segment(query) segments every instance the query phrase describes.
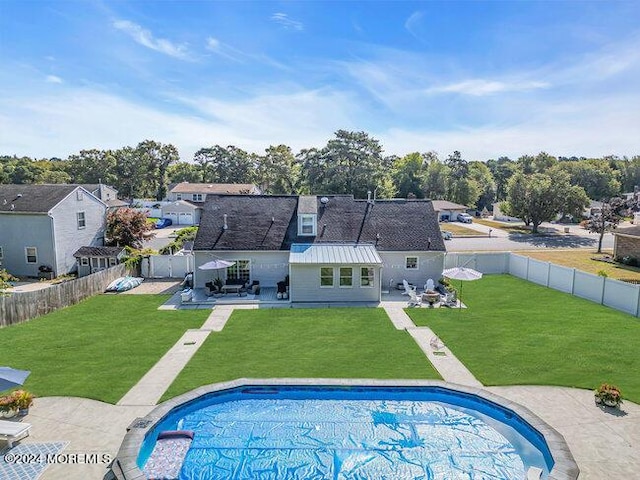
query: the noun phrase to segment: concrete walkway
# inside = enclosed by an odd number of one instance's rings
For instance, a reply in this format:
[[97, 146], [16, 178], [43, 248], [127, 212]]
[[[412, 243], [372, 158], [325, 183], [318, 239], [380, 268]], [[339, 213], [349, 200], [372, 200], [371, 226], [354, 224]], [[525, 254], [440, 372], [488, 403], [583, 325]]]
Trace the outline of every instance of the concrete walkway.
[[410, 318], [402, 308], [386, 306], [384, 308], [387, 314], [396, 328], [406, 330], [413, 338], [435, 368], [445, 381], [462, 385], [477, 387], [483, 386], [473, 375], [453, 354], [437, 337], [433, 331], [427, 327], [416, 327]]
[[[157, 404], [162, 396], [189, 361], [205, 341], [211, 332], [221, 332], [236, 306], [216, 306], [201, 328], [188, 330], [176, 343], [140, 380], [117, 404], [121, 406], [153, 406]], [[242, 308], [256, 308], [252, 306], [245, 306]]]

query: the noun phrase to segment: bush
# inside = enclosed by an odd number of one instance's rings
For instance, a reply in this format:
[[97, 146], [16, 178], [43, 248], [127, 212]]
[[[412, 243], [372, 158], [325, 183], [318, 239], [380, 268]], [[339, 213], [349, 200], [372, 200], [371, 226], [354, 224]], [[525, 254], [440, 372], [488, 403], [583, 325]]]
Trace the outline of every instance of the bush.
[[607, 278], [608, 277], [608, 273], [604, 270], [599, 270], [596, 275]]
[[159, 250], [159, 253], [163, 255], [170, 255], [174, 252], [181, 250], [184, 245], [185, 241], [193, 241], [195, 238], [198, 230], [197, 226], [190, 226], [177, 231], [176, 234], [176, 239], [164, 247]]
[[637, 267], [639, 264], [638, 259], [634, 257], [628, 256], [626, 256], [622, 258], [622, 263], [629, 266]]

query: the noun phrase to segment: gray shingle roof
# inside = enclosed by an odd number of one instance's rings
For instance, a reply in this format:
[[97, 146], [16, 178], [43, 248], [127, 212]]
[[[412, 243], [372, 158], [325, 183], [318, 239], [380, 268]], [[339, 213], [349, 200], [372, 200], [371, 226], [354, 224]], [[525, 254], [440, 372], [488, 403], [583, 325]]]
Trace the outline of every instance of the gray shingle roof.
[[[298, 196], [228, 196], [207, 196], [194, 248], [196, 250], [289, 250], [293, 243], [318, 243], [357, 242], [374, 244], [379, 251], [446, 251], [434, 210], [430, 200], [377, 200], [373, 205], [364, 200], [356, 200], [350, 195], [326, 196], [330, 199], [326, 206], [321, 205], [318, 195], [318, 221], [316, 237], [298, 237], [297, 214]], [[227, 217], [227, 230], [223, 229], [225, 213]]]
[[173, 193], [193, 193], [216, 194], [245, 194], [250, 193], [256, 190], [257, 186], [253, 184], [236, 184], [214, 183], [196, 183], [182, 182], [171, 186], [170, 191]]
[[100, 247], [82, 246], [74, 253], [74, 257], [116, 257], [125, 249], [122, 247]]
[[47, 213], [56, 205], [77, 188], [77, 185], [57, 184], [23, 184], [19, 185], [15, 184], [2, 184], [0, 187], [0, 212]]
[[633, 227], [618, 228], [613, 231], [614, 234], [620, 234], [640, 237], [640, 226], [631, 226]]

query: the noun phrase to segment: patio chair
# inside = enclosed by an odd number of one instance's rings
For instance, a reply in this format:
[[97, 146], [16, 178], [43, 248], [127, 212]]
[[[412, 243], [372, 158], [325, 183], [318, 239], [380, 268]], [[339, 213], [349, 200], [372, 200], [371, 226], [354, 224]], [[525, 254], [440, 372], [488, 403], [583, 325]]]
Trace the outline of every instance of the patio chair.
[[401, 294], [406, 295], [410, 295], [411, 290], [412, 291], [415, 293], [416, 289], [416, 287], [411, 285], [405, 280], [403, 280], [404, 292]]
[[31, 424], [27, 423], [0, 420], [0, 440], [6, 440], [9, 448], [13, 448], [13, 442], [17, 441], [28, 436], [31, 428]]
[[448, 292], [444, 299], [442, 303], [442, 305], [448, 307], [453, 308], [457, 307], [457, 294], [454, 290], [453, 292]]
[[409, 290], [408, 294], [410, 298], [409, 299], [409, 306], [421, 306], [422, 302], [422, 301], [421, 297], [417, 295], [415, 290]]
[[435, 287], [434, 280], [430, 278], [429, 278], [426, 283], [425, 286], [425, 291], [435, 291]]

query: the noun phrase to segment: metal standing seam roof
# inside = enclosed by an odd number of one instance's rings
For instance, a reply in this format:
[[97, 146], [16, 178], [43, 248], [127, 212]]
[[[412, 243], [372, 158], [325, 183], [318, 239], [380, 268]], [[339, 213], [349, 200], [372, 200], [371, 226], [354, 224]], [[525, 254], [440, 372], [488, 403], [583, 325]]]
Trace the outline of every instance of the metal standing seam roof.
[[383, 262], [374, 245], [352, 244], [293, 244], [290, 251], [289, 260], [289, 264], [377, 264], [382, 265]]

